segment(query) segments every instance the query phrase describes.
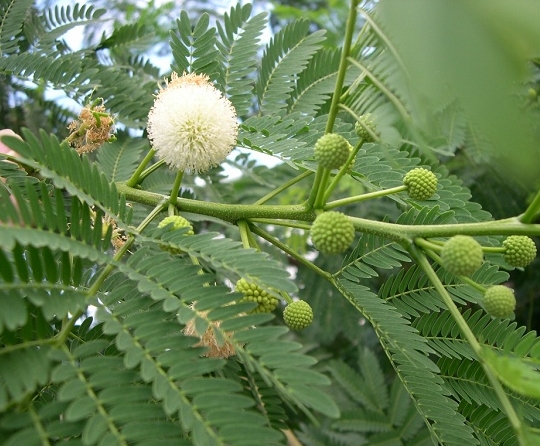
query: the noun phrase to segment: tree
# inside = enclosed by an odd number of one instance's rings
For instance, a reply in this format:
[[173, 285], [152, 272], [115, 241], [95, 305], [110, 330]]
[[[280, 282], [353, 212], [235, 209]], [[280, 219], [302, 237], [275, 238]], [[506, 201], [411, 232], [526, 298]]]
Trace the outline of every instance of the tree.
[[[163, 80], [143, 51], [156, 43], [144, 37], [142, 20], [118, 24], [98, 41], [72, 51], [61, 38], [68, 29], [92, 26], [108, 14], [105, 10], [82, 6], [34, 8], [29, 0], [1, 0], [0, 69], [12, 90], [41, 98], [29, 84], [62, 90], [81, 105], [79, 116], [66, 122], [62, 106], [43, 102], [43, 111], [54, 123], [41, 129], [15, 128], [22, 137], [4, 136], [0, 141], [12, 150], [1, 157], [0, 220], [0, 437], [5, 444], [164, 445], [359, 445], [363, 444], [538, 445], [540, 382], [537, 370], [540, 351], [537, 335], [520, 324], [525, 310], [507, 284], [516, 267], [529, 271], [537, 264], [534, 237], [540, 235], [540, 193], [533, 193], [517, 214], [492, 218], [443, 162], [458, 152], [481, 155], [497, 167], [500, 128], [493, 132], [478, 117], [481, 109], [491, 116], [490, 101], [463, 100], [467, 78], [459, 77], [457, 86], [445, 75], [449, 94], [425, 97], [418, 85], [421, 63], [410, 49], [418, 43], [399, 40], [407, 28], [395, 20], [396, 5], [382, 0], [375, 7], [352, 0], [342, 47], [324, 46], [325, 32], [301, 18], [282, 27], [260, 53], [260, 40], [267, 23], [266, 13], [253, 14], [251, 4], [235, 6], [213, 25], [208, 14], [192, 15], [183, 10], [169, 32], [173, 71]], [[500, 113], [513, 119], [522, 116], [530, 139], [538, 136], [538, 104], [523, 93], [538, 86], [533, 72], [522, 69], [533, 56], [529, 48], [506, 60], [516, 81], [500, 95], [512, 95]], [[504, 3], [497, 3], [495, 12], [469, 24], [490, 30]], [[514, 165], [523, 172], [521, 187], [528, 191], [537, 166]], [[257, 163], [251, 153], [264, 153], [282, 161], [272, 168]], [[230, 180], [225, 165], [233, 165], [242, 175]], [[529, 2], [512, 7], [527, 16]], [[526, 159], [535, 160], [539, 153], [528, 148]], [[355, 31], [359, 13], [365, 21], [359, 32]], [[245, 150], [226, 157], [235, 146]]]

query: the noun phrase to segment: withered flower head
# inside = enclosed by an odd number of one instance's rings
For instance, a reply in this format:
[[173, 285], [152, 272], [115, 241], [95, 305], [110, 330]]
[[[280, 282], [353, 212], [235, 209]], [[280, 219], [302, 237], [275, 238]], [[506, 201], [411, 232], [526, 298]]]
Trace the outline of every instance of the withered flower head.
[[[226, 340], [220, 346], [214, 335], [213, 326], [219, 328], [221, 321], [213, 321], [202, 336], [197, 333], [195, 327], [194, 319], [193, 319], [187, 323], [183, 331], [186, 336], [192, 336], [199, 337], [201, 341], [194, 345], [197, 346], [203, 346], [209, 348], [203, 355], [207, 357], [218, 358], [227, 358], [236, 354], [234, 345], [227, 340], [235, 333], [231, 332], [227, 332]], [[201, 316], [205, 316], [208, 312], [204, 311], [200, 311]]]
[[77, 120], [70, 123], [68, 127], [70, 134], [66, 141], [80, 153], [85, 153], [92, 152], [104, 143], [109, 142], [114, 139], [113, 134], [115, 130], [113, 117], [106, 110], [103, 104], [94, 106], [95, 102], [84, 107], [80, 113]]

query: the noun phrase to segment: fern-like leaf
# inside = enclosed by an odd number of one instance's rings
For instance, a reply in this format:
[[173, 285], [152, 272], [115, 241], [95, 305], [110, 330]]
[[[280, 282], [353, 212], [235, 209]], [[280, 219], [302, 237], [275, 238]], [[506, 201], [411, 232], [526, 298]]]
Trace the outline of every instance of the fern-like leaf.
[[293, 281], [289, 278], [289, 273], [283, 269], [281, 265], [266, 254], [252, 249], [244, 249], [241, 243], [220, 237], [218, 233], [207, 233], [186, 237], [181, 233], [172, 231], [164, 234], [161, 239], [165, 246], [185, 252], [202, 260], [209, 263], [215, 269], [244, 278], [251, 283], [256, 283], [265, 288], [273, 288], [288, 292], [294, 292], [297, 288]]
[[411, 327], [403, 317], [393, 308], [381, 300], [364, 286], [345, 280], [341, 280], [338, 285], [341, 291], [358, 310], [370, 321], [376, 332], [383, 347], [396, 368], [398, 375], [409, 393], [414, 400], [417, 410], [426, 420], [430, 420], [429, 427], [432, 434], [440, 443], [451, 445], [476, 444], [471, 427], [467, 426], [463, 417], [458, 411], [457, 404], [447, 396], [449, 392], [441, 378], [437, 374], [439, 368], [426, 356], [433, 351], [415, 329]]
[[209, 28], [209, 15], [206, 13], [201, 15], [199, 20], [193, 28], [186, 11], [182, 11], [179, 19], [177, 19], [177, 28], [176, 32], [171, 31], [170, 35], [171, 39], [171, 47], [174, 60], [173, 70], [179, 73], [187, 72], [201, 74], [206, 74], [212, 77], [217, 69], [219, 56], [219, 51], [215, 48], [216, 40], [216, 31], [214, 27]]
[[[415, 320], [414, 324], [441, 358], [438, 362], [442, 373], [449, 386], [459, 395], [462, 400], [475, 405], [483, 405], [492, 409], [501, 410], [499, 402], [478, 363], [468, 343], [463, 340], [459, 330], [448, 311], [439, 313], [427, 314]], [[467, 310], [463, 315], [474, 334], [486, 348], [518, 358], [537, 361], [540, 356], [540, 340], [534, 332], [526, 332], [525, 327], [520, 327], [514, 322], [493, 319], [482, 310], [474, 312]], [[514, 393], [511, 398], [524, 416], [530, 420], [539, 420], [540, 412], [537, 408], [536, 400]]]
[[[379, 291], [380, 297], [392, 303], [403, 314], [408, 316], [417, 317], [424, 313], [438, 312], [446, 307], [438, 293], [420, 270], [415, 265], [409, 269], [399, 271], [397, 275], [391, 275]], [[447, 273], [442, 269], [438, 267], [437, 272], [443, 282], [445, 287], [456, 303], [462, 305], [466, 303], [477, 303], [483, 297], [481, 293]], [[485, 287], [504, 282], [508, 279], [508, 274], [488, 264], [484, 264], [471, 278]]]
[[223, 71], [219, 82], [235, 108], [238, 116], [244, 116], [252, 106], [251, 93], [254, 81], [253, 77], [257, 64], [257, 53], [261, 34], [266, 24], [266, 13], [262, 13], [250, 18], [252, 5], [248, 4], [244, 5], [239, 4], [235, 7], [232, 7], [229, 14], [225, 14], [223, 18], [223, 26], [220, 21], [216, 24], [220, 39], [216, 44], [222, 56]]
[[112, 218], [120, 222], [126, 220], [128, 208], [125, 203], [125, 199], [118, 195], [114, 183], [110, 183], [104, 174], [84, 156], [81, 158], [74, 149], [70, 148], [67, 144], [62, 144], [53, 136], [47, 136], [44, 131], [40, 133], [41, 140], [37, 139], [30, 131], [23, 129], [23, 135], [27, 142], [21, 141], [15, 138], [10, 138], [11, 145], [17, 153], [24, 157], [21, 162], [34, 169], [39, 170], [41, 176], [52, 180], [56, 187], [66, 190], [90, 206], [98, 206]]
[[142, 50], [148, 47], [154, 36], [143, 24], [137, 23], [132, 24], [128, 24], [115, 28], [112, 34], [102, 39], [96, 49], [99, 50], [104, 49], [108, 49], [114, 53], [119, 55], [134, 50]]
[[117, 140], [112, 143], [107, 144], [101, 147], [97, 155], [98, 166], [102, 172], [104, 172], [111, 182], [125, 181], [128, 180], [140, 161], [141, 156], [144, 150], [149, 148], [149, 141], [145, 138], [130, 138], [126, 133], [120, 132], [116, 132]]
[[[334, 91], [341, 53], [340, 51], [323, 48], [314, 55], [310, 60], [305, 70], [301, 73], [288, 102], [288, 113], [298, 112], [312, 116], [316, 116], [322, 105], [328, 101]], [[352, 81], [358, 77], [358, 73], [352, 66], [347, 72], [345, 79], [345, 85], [349, 85]]]
[[399, 379], [394, 380], [390, 391], [388, 387], [376, 357], [372, 351], [365, 349], [359, 352], [358, 358], [360, 374], [341, 361], [331, 361], [330, 369], [336, 381], [346, 394], [357, 403], [356, 407], [345, 412], [340, 419], [332, 423], [332, 428], [342, 432], [352, 432], [361, 433], [369, 437], [368, 444], [391, 443], [410, 444], [406, 441], [416, 437], [425, 438], [427, 430], [422, 419], [415, 408], [409, 395]]
[[308, 35], [309, 21], [305, 20], [299, 20], [289, 24], [277, 33], [267, 47], [262, 58], [260, 72], [256, 87], [261, 114], [279, 114], [279, 111], [287, 107], [287, 102], [294, 87], [297, 75], [304, 70], [312, 56], [320, 47], [320, 43], [324, 38], [324, 30], [317, 31]]
[[106, 9], [97, 9], [90, 5], [82, 5], [76, 3], [73, 5], [60, 6], [56, 5], [43, 11], [42, 19], [43, 25], [45, 31], [36, 44], [43, 50], [47, 48], [52, 48], [56, 40], [70, 30], [78, 26], [83, 26], [95, 23], [106, 13]]
[[19, 38], [22, 31], [24, 22], [33, 4], [33, 0], [2, 0], [0, 4], [0, 55], [1, 57], [17, 51]]
[[[316, 167], [313, 161], [313, 146], [317, 139], [324, 134], [326, 116], [313, 118], [300, 113], [293, 113], [282, 118], [273, 114], [261, 117], [250, 117], [240, 126], [239, 146], [274, 156], [290, 164], [290, 160], [301, 163], [305, 167], [315, 171]], [[335, 132], [354, 142], [356, 137], [350, 124], [337, 121], [335, 127]]]

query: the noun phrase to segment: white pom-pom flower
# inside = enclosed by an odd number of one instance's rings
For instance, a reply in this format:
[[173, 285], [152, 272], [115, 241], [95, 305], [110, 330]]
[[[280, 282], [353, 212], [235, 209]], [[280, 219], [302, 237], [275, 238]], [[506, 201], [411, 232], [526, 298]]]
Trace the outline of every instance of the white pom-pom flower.
[[169, 83], [156, 95], [155, 102], [149, 113], [147, 131], [150, 140], [158, 158], [163, 159], [170, 168], [191, 172], [203, 172], [220, 164], [236, 145], [238, 126], [236, 112], [230, 101], [210, 83], [207, 76], [191, 73], [180, 76], [174, 72]]

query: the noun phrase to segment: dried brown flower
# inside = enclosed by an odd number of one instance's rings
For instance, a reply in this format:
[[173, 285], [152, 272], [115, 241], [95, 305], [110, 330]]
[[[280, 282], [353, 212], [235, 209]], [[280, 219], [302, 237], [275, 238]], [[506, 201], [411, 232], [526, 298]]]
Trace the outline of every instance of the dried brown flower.
[[[215, 337], [213, 327], [219, 328], [221, 321], [215, 321], [211, 322], [205, 333], [201, 336], [196, 332], [194, 319], [193, 319], [187, 323], [183, 331], [186, 336], [192, 336], [199, 337], [201, 341], [194, 345], [197, 346], [203, 346], [209, 348], [203, 355], [203, 356], [215, 358], [227, 358], [236, 354], [235, 346], [227, 340], [235, 333], [227, 331], [225, 340], [221, 346]], [[201, 310], [200, 315], [204, 317], [209, 312]]]
[[79, 115], [77, 120], [70, 123], [68, 127], [70, 134], [67, 140], [71, 146], [76, 149], [78, 153], [87, 153], [95, 150], [104, 143], [112, 140], [115, 129], [113, 117], [108, 113], [103, 105], [96, 105], [92, 104], [84, 107]]

